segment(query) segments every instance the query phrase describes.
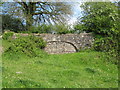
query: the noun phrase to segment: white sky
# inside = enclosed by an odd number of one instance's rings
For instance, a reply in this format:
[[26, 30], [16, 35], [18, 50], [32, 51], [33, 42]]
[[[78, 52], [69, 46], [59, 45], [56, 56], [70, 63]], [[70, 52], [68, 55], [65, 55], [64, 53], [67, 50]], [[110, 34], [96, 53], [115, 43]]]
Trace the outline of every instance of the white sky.
[[72, 6], [73, 8], [73, 14], [69, 21], [68, 20], [68, 25], [72, 25], [76, 22], [78, 17], [82, 16], [81, 12], [82, 10], [80, 7], [80, 5], [83, 3], [81, 2], [74, 2]]

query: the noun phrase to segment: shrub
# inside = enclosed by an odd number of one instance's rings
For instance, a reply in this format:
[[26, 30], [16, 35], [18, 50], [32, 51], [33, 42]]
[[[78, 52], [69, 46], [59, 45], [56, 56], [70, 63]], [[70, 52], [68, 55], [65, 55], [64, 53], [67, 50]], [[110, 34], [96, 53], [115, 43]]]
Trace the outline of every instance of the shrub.
[[46, 45], [46, 44], [42, 38], [41, 37], [37, 37], [32, 35], [28, 37], [30, 38], [28, 39], [33, 40], [34, 44], [36, 44], [36, 47], [42, 49], [44, 49]]
[[14, 32], [6, 32], [4, 33], [2, 38], [5, 40], [7, 40], [11, 38], [13, 36]]
[[53, 31], [54, 31], [58, 34], [62, 34], [73, 33], [73, 31], [69, 29], [70, 28], [66, 25], [60, 24], [56, 24], [55, 26], [54, 24]]
[[29, 32], [34, 33], [51, 33], [52, 28], [51, 25], [41, 24], [43, 25], [40, 25], [36, 27], [37, 26], [32, 26]]
[[[83, 26], [85, 25], [78, 23], [75, 25], [74, 26], [74, 32], [79, 33], [77, 34], [85, 32], [86, 28], [85, 30], [86, 27]], [[86, 32], [87, 32], [87, 31], [86, 30]]]
[[[94, 49], [98, 51], [107, 52], [106, 54], [107, 54], [118, 59], [119, 59], [120, 55], [119, 57], [119, 44], [118, 46], [119, 42], [117, 41], [118, 40], [111, 37], [102, 37], [100, 38], [96, 38], [94, 44]], [[119, 61], [114, 61], [116, 63]]]
[[30, 57], [35, 57], [39, 56], [42, 57], [44, 52], [42, 50], [45, 46], [46, 44], [43, 40], [42, 38], [38, 37], [37, 37], [30, 35], [31, 36], [26, 36], [22, 37], [20, 36], [16, 39], [11, 41], [11, 45], [5, 50], [5, 53], [11, 53], [9, 54], [13, 53], [11, 54], [17, 53], [21, 53], [26, 55]]

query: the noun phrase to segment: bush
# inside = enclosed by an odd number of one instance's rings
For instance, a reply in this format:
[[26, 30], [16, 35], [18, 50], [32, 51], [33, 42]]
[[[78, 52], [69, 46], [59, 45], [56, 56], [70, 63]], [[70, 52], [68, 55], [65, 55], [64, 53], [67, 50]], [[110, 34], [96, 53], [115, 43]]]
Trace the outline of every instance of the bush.
[[53, 31], [54, 31], [58, 34], [62, 34], [73, 33], [73, 30], [71, 30], [70, 31], [69, 26], [61, 24], [56, 24], [55, 26], [54, 24]]
[[35, 57], [39, 56], [42, 57], [44, 52], [41, 50], [45, 47], [46, 43], [42, 40], [44, 39], [37, 37], [31, 35], [29, 36], [22, 37], [20, 36], [16, 39], [11, 41], [11, 45], [5, 50], [5, 53], [9, 53], [12, 54], [17, 53], [21, 53], [26, 55], [30, 57]]
[[44, 49], [46, 45], [46, 44], [42, 38], [41, 37], [37, 37], [32, 35], [28, 37], [30, 38], [28, 39], [33, 40], [34, 43], [37, 48]]
[[15, 32], [8, 32], [4, 33], [2, 38], [5, 40], [7, 40], [11, 38], [12, 38], [12, 37], [14, 33]]
[[51, 33], [52, 29], [51, 25], [42, 24], [42, 25], [37, 26], [39, 27], [32, 26], [29, 32], [34, 33]]
[[[119, 57], [119, 44], [118, 46], [119, 42], [117, 41], [118, 40], [111, 37], [102, 37], [100, 38], [96, 38], [94, 44], [94, 49], [98, 51], [107, 52], [106, 54], [107, 54], [118, 59], [119, 59], [120, 55]], [[114, 61], [116, 63], [119, 61]]]
[[87, 30], [84, 28], [87, 28], [83, 26], [85, 25], [78, 23], [75, 25], [74, 26], [74, 31], [79, 34], [79, 33], [88, 32], [84, 30]]

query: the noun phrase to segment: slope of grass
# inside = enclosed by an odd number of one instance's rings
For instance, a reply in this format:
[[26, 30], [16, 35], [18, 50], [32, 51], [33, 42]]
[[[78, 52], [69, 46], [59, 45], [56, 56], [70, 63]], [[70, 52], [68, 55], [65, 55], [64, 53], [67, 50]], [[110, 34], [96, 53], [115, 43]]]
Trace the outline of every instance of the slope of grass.
[[[86, 52], [81, 52], [69, 54], [53, 55], [45, 55], [44, 57], [40, 58], [41, 57], [30, 58], [24, 55], [19, 53], [10, 55], [10, 54], [3, 55], [2, 59], [2, 84], [4, 88], [117, 88], [118, 86], [118, 70], [117, 65], [113, 64], [110, 62], [108, 62], [108, 59], [105, 54], [101, 52], [91, 51], [84, 51]], [[4, 41], [3, 42], [4, 49], [8, 47], [10, 42]], [[112, 62], [112, 57], [111, 60]]]
[[2, 50], [2, 39], [0, 37], [0, 89], [2, 89], [2, 58], [1, 56], [2, 52], [1, 54]]
[[2, 68], [3, 72], [3, 87], [10, 88], [34, 88], [79, 88], [103, 88], [118, 87], [118, 71], [117, 66], [113, 64], [106, 61], [107, 58], [104, 57], [104, 53], [92, 51], [90, 52], [82, 52], [69, 54], [57, 55], [49, 55], [45, 57], [41, 58], [38, 57], [34, 58], [23, 57], [17, 60], [18, 59], [13, 60], [9, 60], [9, 58], [7, 58], [3, 57], [3, 64]]

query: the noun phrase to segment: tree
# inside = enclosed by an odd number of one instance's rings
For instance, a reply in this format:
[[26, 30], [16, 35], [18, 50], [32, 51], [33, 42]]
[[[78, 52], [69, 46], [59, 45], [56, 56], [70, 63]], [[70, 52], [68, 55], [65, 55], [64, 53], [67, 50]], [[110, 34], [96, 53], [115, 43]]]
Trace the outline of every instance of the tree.
[[18, 17], [18, 16], [25, 19], [26, 25], [27, 30], [30, 30], [30, 27], [34, 24], [36, 23], [34, 22], [41, 23], [53, 23], [62, 22], [62, 20], [64, 20], [66, 16], [64, 15], [68, 15], [71, 14], [70, 4], [69, 6], [67, 3], [63, 2], [31, 2], [33, 1], [29, 2], [21, 2], [18, 0], [13, 0], [16, 2], [12, 3], [14, 2], [10, 3], [11, 2], [4, 3], [3, 7], [7, 7], [9, 8], [4, 8], [4, 10], [6, 13], [10, 13], [13, 14]]
[[85, 31], [88, 32], [92, 32], [96, 36], [95, 43], [95, 48], [96, 50], [108, 52], [110, 54], [118, 58], [119, 58], [120, 54], [119, 51], [120, 53], [120, 30], [118, 26], [120, 25], [119, 21], [120, 21], [119, 15], [118, 13], [119, 3], [117, 2], [114, 3], [110, 2], [86, 2], [81, 5], [81, 9], [82, 7], [84, 11], [83, 12], [83, 17], [80, 18], [81, 22], [81, 23], [79, 24], [83, 26]]
[[[20, 19], [12, 17], [13, 16], [7, 15], [2, 15], [2, 30], [8, 29], [9, 30], [16, 32], [23, 31], [25, 31], [25, 28]], [[5, 31], [3, 31], [3, 32], [4, 32]]]
[[114, 4], [116, 3], [106, 2], [88, 2], [84, 3], [81, 7], [84, 9], [84, 13], [81, 21], [86, 27], [86, 31], [89, 32], [93, 32], [97, 34], [106, 35], [114, 34], [118, 32], [118, 23], [119, 19], [118, 14], [118, 9], [116, 5]]

